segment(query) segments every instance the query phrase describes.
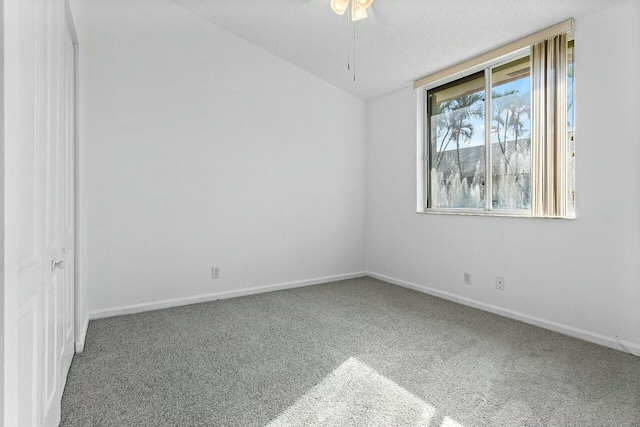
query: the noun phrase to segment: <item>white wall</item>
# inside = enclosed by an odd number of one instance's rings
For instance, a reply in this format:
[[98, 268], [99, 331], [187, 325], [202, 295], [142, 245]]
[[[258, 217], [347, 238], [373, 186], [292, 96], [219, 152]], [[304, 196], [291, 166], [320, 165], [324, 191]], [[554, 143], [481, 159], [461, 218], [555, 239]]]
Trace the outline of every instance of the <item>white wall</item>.
[[[364, 189], [365, 103], [195, 15], [168, 0], [115, 0], [107, 2], [91, 1], [81, 5], [83, 17], [80, 45], [81, 63], [81, 139], [86, 146], [87, 185], [89, 309], [93, 313], [125, 306], [364, 271]], [[219, 265], [222, 277], [212, 281], [210, 267]]]
[[[630, 1], [589, 16], [576, 18], [577, 220], [451, 216], [416, 214], [416, 94], [410, 87], [368, 103], [367, 251], [369, 271], [440, 292], [474, 301], [498, 312], [527, 316], [528, 320], [566, 331], [573, 327], [575, 334], [613, 347], [615, 334], [640, 351], [640, 267], [640, 201], [640, 146], [637, 142], [637, 122], [640, 115], [638, 81], [640, 66], [640, 35], [637, 24], [640, 19], [640, 3]], [[506, 292], [495, 289], [495, 276], [506, 277]], [[463, 272], [472, 273], [473, 285], [463, 285]]]
[[[578, 218], [574, 221], [426, 215], [415, 214], [416, 180], [415, 152], [416, 107], [414, 91], [408, 87], [366, 105], [362, 102], [188, 12], [168, 0], [100, 1], [73, 2], [80, 10], [81, 123], [81, 203], [86, 203], [84, 279], [89, 285], [89, 308], [94, 314], [119, 307], [358, 272], [365, 270], [525, 318], [612, 346], [616, 334], [632, 347], [640, 342], [640, 295], [638, 258], [640, 254], [639, 191], [627, 183], [640, 183], [640, 146], [635, 141], [635, 121], [639, 114], [637, 80], [640, 6], [631, 1], [588, 16], [576, 16], [576, 68], [578, 160]], [[499, 293], [494, 286], [496, 275], [507, 277], [507, 290]], [[222, 279], [209, 278], [211, 265], [221, 266]], [[462, 285], [463, 271], [472, 273], [474, 285]]]

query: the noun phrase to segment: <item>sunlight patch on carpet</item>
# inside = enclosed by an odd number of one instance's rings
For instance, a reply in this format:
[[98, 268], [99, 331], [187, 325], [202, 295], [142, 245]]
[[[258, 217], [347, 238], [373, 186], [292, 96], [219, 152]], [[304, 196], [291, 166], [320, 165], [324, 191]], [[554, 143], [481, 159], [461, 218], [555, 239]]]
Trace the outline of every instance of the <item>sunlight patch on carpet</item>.
[[441, 427], [464, 427], [464, 426], [451, 418], [447, 416], [445, 416], [441, 424]]
[[[278, 427], [304, 425], [309, 426], [413, 426], [428, 427], [436, 413], [436, 409], [395, 382], [384, 376], [355, 358], [351, 357], [325, 378], [268, 425], [270, 427]], [[456, 423], [447, 426], [461, 426]]]

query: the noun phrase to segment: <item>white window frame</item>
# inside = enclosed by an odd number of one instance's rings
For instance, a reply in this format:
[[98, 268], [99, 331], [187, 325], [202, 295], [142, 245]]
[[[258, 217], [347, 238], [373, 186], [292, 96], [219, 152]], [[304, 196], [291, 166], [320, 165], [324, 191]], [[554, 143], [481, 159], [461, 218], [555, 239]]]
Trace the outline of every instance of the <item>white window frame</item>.
[[[532, 42], [547, 36], [557, 28], [561, 28], [570, 25], [571, 29], [569, 40], [573, 40], [573, 18], [554, 26], [462, 63], [450, 68], [451, 73], [447, 74], [444, 70], [418, 80], [413, 84], [416, 90], [417, 116], [417, 201], [416, 212], [431, 214], [519, 217], [538, 218], [551, 218], [572, 219], [576, 216], [566, 216], [558, 217], [533, 215], [533, 209], [511, 210], [493, 208], [492, 195], [492, 159], [491, 132], [485, 132], [485, 208], [438, 208], [428, 207], [428, 202], [430, 183], [429, 147], [429, 124], [427, 117], [428, 91], [479, 72], [483, 72], [485, 81], [485, 129], [491, 129], [491, 113], [492, 69], [530, 55]], [[474, 65], [465, 67], [468, 63]]]

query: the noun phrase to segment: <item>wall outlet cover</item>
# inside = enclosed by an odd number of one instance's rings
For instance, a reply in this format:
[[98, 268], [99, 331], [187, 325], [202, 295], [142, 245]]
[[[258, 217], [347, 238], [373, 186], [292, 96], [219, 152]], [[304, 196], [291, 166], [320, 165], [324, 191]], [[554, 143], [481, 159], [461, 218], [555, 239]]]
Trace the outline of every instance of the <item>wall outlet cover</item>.
[[469, 273], [464, 273], [464, 283], [467, 284], [472, 284], [471, 274]]

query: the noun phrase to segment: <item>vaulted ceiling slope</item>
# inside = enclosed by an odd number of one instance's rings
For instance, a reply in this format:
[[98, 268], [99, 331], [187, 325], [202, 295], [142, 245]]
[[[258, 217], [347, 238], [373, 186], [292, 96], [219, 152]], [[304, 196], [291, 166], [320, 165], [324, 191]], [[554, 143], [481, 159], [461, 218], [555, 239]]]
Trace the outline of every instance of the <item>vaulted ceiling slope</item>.
[[287, 61], [364, 100], [371, 100], [396, 90], [423, 76], [568, 18], [586, 15], [625, 0], [373, 0], [374, 19], [368, 18], [356, 24], [356, 82], [347, 67], [349, 39], [354, 35], [348, 30], [346, 15], [338, 16], [330, 8], [330, 0], [173, 0], [178, 4]]

